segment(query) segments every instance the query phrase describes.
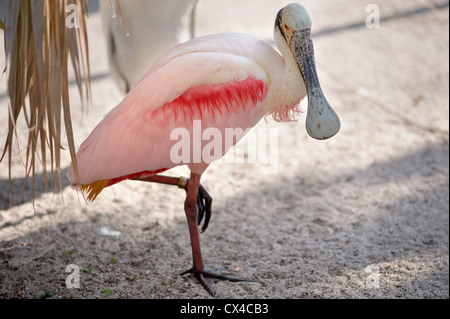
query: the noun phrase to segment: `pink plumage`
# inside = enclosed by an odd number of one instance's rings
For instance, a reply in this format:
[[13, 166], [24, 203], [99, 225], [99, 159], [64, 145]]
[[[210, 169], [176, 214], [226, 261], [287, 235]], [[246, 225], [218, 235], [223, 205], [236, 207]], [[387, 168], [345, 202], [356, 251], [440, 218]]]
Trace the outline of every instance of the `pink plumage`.
[[[99, 181], [110, 180], [104, 186], [109, 186], [121, 180], [137, 176], [142, 172], [159, 172], [184, 163], [174, 163], [170, 157], [170, 150], [177, 141], [170, 138], [171, 131], [178, 128], [185, 128], [193, 136], [193, 120], [201, 120], [202, 132], [207, 128], [214, 127], [224, 134], [226, 128], [240, 128], [245, 130], [254, 126], [264, 114], [263, 110], [269, 84], [266, 71], [256, 63], [245, 50], [238, 55], [220, 52], [203, 52], [198, 48], [203, 45], [210, 45], [209, 36], [192, 41], [169, 50], [169, 54], [155, 63], [151, 70], [123, 100], [119, 105], [106, 115], [82, 144], [77, 154], [79, 181], [75, 179], [73, 166], [69, 167], [68, 177], [74, 185], [88, 185]], [[270, 50], [279, 55], [265, 43], [252, 37], [231, 35], [221, 35], [221, 41], [254, 42], [254, 49]], [[200, 173], [205, 170], [209, 163], [189, 166]], [[197, 155], [192, 153], [189, 158], [194, 159]], [[228, 150], [224, 148], [221, 157]]]
[[[205, 218], [202, 230], [206, 229], [210, 220], [212, 199], [200, 183], [201, 175], [212, 161], [221, 157], [236, 143], [265, 115], [271, 114], [275, 120], [294, 121], [300, 110], [298, 104], [308, 94], [308, 111], [306, 119], [306, 129], [313, 138], [326, 139], [337, 133], [340, 127], [339, 119], [326, 100], [321, 89], [316, 72], [311, 34], [311, 21], [307, 12], [301, 5], [291, 4], [279, 11], [275, 20], [274, 37], [281, 55], [265, 42], [249, 35], [237, 34], [223, 34], [207, 36], [174, 46], [155, 62], [150, 69], [117, 107], [108, 113], [81, 145], [76, 157], [79, 174], [76, 178], [73, 166], [69, 168], [68, 176], [73, 185], [78, 185], [88, 193], [88, 200], [94, 200], [103, 188], [127, 179], [176, 185], [186, 190], [185, 210], [190, 234], [193, 259], [193, 266], [190, 271], [210, 294], [215, 295], [209, 282], [219, 280], [242, 281], [204, 269], [201, 253], [198, 225]], [[187, 165], [191, 171], [189, 180], [158, 174], [178, 165]], [[210, 140], [219, 142], [220, 148], [210, 147]]]

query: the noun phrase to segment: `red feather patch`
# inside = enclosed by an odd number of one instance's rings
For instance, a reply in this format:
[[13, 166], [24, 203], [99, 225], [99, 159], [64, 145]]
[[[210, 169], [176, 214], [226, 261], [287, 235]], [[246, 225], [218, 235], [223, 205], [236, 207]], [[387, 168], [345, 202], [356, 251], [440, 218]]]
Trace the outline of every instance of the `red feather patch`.
[[165, 104], [150, 114], [150, 118], [167, 117], [173, 117], [176, 121], [180, 116], [185, 121], [191, 121], [195, 119], [201, 119], [203, 114], [207, 112], [213, 115], [213, 117], [218, 115], [227, 117], [232, 113], [238, 111], [239, 107], [244, 109], [249, 104], [254, 105], [264, 100], [267, 90], [267, 86], [263, 81], [250, 77], [245, 80], [215, 85], [204, 85], [189, 89], [176, 99], [170, 102]]

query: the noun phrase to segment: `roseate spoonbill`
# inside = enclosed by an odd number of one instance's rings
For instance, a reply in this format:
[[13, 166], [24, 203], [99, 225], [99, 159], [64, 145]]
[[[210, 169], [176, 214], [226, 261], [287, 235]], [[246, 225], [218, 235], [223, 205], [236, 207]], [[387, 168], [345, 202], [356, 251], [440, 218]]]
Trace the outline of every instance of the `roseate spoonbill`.
[[[326, 100], [320, 87], [315, 67], [310, 18], [306, 10], [299, 4], [290, 4], [279, 11], [275, 21], [274, 37], [281, 55], [265, 42], [249, 35], [239, 34], [220, 34], [201, 37], [173, 47], [155, 62], [148, 72], [121, 102], [96, 127], [80, 147], [76, 157], [79, 173], [77, 177], [71, 165], [68, 174], [70, 181], [87, 193], [88, 200], [94, 200], [103, 188], [128, 179], [177, 185], [187, 191], [185, 205], [193, 256], [193, 266], [190, 271], [210, 294], [215, 295], [209, 283], [219, 280], [237, 281], [241, 279], [227, 277], [204, 269], [201, 253], [198, 226], [205, 215], [203, 230], [207, 227], [211, 212], [211, 198], [200, 184], [201, 176], [210, 163], [201, 157], [201, 149], [190, 148], [189, 161], [174, 163], [170, 157], [171, 150], [177, 142], [171, 139], [171, 130], [182, 128], [195, 135], [193, 122], [201, 119], [202, 131], [212, 127], [224, 133], [226, 128], [251, 128], [264, 116], [270, 113], [277, 120], [286, 121], [293, 120], [299, 111], [298, 104], [308, 94], [308, 105], [306, 125], [308, 133], [315, 139], [326, 139], [337, 133], [340, 127], [339, 119]], [[163, 171], [184, 164], [188, 165], [191, 172], [189, 179], [158, 175]], [[221, 156], [229, 149], [224, 148]]]
[[173, 45], [190, 40], [194, 32], [195, 10], [198, 0], [131, 0], [121, 1], [121, 7], [128, 31], [128, 36], [121, 22], [117, 17], [113, 17], [111, 7], [111, 0], [101, 0], [100, 6], [107, 45], [108, 59], [112, 75], [116, 83], [122, 92], [126, 93], [134, 86], [150, 67], [157, 58]]

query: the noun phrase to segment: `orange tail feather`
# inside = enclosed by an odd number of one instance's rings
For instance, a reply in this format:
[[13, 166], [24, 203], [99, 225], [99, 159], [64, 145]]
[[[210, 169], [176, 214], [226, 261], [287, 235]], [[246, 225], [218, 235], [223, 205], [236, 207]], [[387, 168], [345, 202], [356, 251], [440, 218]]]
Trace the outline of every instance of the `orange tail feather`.
[[97, 181], [87, 185], [82, 185], [81, 189], [87, 196], [87, 200], [90, 201], [94, 201], [96, 198], [100, 193], [107, 185], [109, 181], [109, 179], [105, 180], [103, 180]]
[[82, 185], [81, 189], [87, 196], [87, 201], [94, 201], [96, 198], [105, 187], [108, 187], [124, 180], [131, 179], [141, 176], [144, 177], [154, 175], [167, 170], [167, 168], [164, 168], [153, 171], [143, 171], [123, 176], [116, 178], [109, 179], [96, 181], [90, 184]]

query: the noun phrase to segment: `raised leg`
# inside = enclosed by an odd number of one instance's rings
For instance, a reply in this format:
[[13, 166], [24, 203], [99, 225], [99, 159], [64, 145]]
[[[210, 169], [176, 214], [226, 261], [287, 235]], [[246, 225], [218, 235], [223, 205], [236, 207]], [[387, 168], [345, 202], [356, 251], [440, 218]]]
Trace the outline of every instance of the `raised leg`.
[[[201, 230], [203, 233], [208, 227], [211, 215], [212, 198], [209, 194], [204, 188], [201, 184], [199, 184], [197, 193], [198, 219], [198, 226], [205, 217], [205, 220]], [[161, 175], [152, 175], [150, 176], [145, 176], [143, 177], [139, 176], [132, 179], [133, 180], [158, 183], [177, 186], [183, 189], [187, 192], [189, 185], [190, 180], [183, 177], [176, 177]]]

